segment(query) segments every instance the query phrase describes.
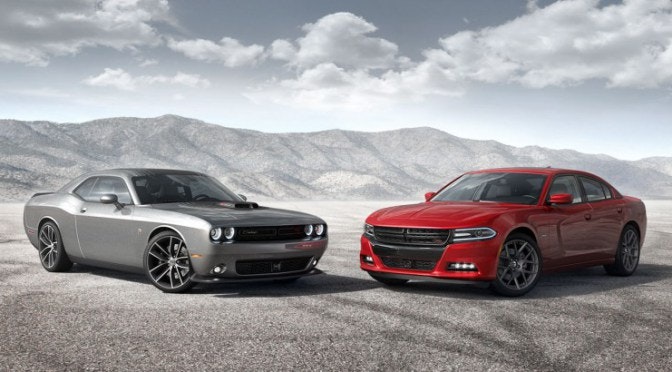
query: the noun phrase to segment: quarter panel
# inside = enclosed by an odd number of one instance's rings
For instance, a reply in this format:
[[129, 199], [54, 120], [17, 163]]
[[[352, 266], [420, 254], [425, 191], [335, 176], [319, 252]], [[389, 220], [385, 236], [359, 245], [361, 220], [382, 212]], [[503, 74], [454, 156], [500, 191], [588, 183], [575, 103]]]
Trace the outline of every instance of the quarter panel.
[[68, 256], [75, 257], [84, 257], [80, 249], [75, 228], [74, 212], [80, 209], [82, 202], [80, 199], [68, 194], [56, 193], [54, 194], [42, 195], [30, 199], [24, 208], [24, 227], [31, 243], [34, 247], [38, 248], [38, 239], [37, 235], [40, 224], [47, 219], [54, 221], [58, 227], [62, 237], [64, 247]]

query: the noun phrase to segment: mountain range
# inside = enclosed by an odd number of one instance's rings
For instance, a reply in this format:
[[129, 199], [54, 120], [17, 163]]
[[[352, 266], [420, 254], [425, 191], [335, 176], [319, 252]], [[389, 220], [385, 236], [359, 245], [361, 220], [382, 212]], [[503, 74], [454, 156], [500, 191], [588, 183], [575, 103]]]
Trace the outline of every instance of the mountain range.
[[0, 120], [0, 201], [25, 201], [33, 192], [55, 190], [77, 175], [92, 170], [122, 167], [180, 168], [203, 171], [216, 177], [236, 192], [248, 195], [252, 199], [331, 199], [336, 200], [371, 199], [421, 199], [423, 192], [437, 189], [464, 171], [493, 167], [528, 166], [574, 168], [593, 172], [608, 180], [623, 193], [646, 197], [672, 197], [672, 157], [649, 158], [636, 161], [625, 161], [604, 155], [586, 154], [571, 150], [555, 150], [534, 146], [516, 147], [489, 140], [475, 140], [460, 138], [436, 129], [424, 127], [377, 132], [334, 130], [306, 133], [271, 133], [231, 128], [173, 115], [165, 115], [154, 118], [109, 118], [74, 124], [37, 121]]

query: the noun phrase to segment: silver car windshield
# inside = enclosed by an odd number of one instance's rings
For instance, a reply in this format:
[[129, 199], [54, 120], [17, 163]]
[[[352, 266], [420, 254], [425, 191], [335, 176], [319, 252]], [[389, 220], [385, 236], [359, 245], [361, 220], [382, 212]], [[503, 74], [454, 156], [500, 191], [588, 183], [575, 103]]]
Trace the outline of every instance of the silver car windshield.
[[243, 201], [239, 196], [232, 192], [222, 184], [212, 177], [195, 174], [157, 174], [137, 177], [132, 177], [133, 185], [140, 200], [140, 204], [155, 204], [185, 202], [229, 202], [234, 203]]
[[519, 204], [537, 204], [544, 184], [547, 177], [545, 175], [521, 173], [477, 173], [464, 175], [449, 185], [433, 198], [432, 201], [488, 201]]

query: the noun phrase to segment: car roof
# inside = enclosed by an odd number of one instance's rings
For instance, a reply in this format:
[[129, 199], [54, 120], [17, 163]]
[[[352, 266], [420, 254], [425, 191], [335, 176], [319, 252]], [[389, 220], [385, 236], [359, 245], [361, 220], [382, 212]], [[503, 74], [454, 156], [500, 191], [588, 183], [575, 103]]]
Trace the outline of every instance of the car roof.
[[173, 169], [145, 168], [117, 168], [115, 169], [109, 169], [91, 172], [84, 175], [85, 177], [109, 175], [110, 176], [127, 176], [131, 177], [140, 176], [161, 175], [166, 174], [195, 175], [201, 175], [201, 172], [191, 171], [187, 170]]
[[585, 175], [597, 178], [601, 178], [595, 175], [585, 171], [576, 170], [560, 168], [544, 167], [510, 167], [506, 168], [499, 168], [485, 169], [467, 172], [471, 174], [486, 173], [526, 173], [546, 175], [569, 174], [576, 174]]
[[81, 175], [72, 180], [61, 188], [59, 191], [71, 192], [71, 191], [85, 180], [91, 177], [100, 176], [113, 176], [125, 178], [158, 175], [168, 174], [177, 175], [204, 175], [203, 173], [194, 171], [175, 169], [142, 168], [141, 168], [118, 168], [114, 169], [108, 169], [90, 172]]

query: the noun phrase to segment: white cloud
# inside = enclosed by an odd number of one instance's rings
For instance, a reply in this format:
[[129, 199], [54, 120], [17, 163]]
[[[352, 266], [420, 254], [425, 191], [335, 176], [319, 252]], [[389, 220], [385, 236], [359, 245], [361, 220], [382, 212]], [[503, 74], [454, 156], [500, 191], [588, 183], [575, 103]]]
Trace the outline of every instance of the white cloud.
[[173, 39], [169, 39], [167, 45], [171, 49], [180, 52], [190, 58], [210, 62], [219, 62], [228, 67], [238, 67], [255, 64], [264, 58], [264, 47], [256, 44], [245, 46], [235, 39], [224, 37], [217, 43], [207, 40], [201, 39], [177, 41]]
[[538, 8], [535, 1], [528, 1], [529, 13], [499, 26], [486, 28], [478, 31], [465, 31], [439, 40], [442, 48], [435, 53], [443, 53], [452, 61], [446, 66], [464, 79], [485, 82], [512, 82], [535, 88], [572, 85], [595, 79], [606, 81], [608, 86], [635, 87], [656, 87], [672, 84], [672, 64], [670, 59], [672, 44], [672, 0], [627, 0], [620, 4], [600, 7], [599, 0], [569, 0], [554, 3], [544, 8]]
[[155, 22], [173, 22], [169, 13], [169, 6], [167, 0], [103, 0], [94, 2], [86, 0], [45, 1], [37, 0], [4, 0], [0, 17], [0, 61], [24, 63], [29, 65], [46, 66], [51, 57], [75, 54], [85, 47], [103, 46], [118, 49], [134, 49], [140, 46], [161, 44], [161, 39], [156, 29], [151, 25]]
[[389, 70], [378, 77], [363, 69], [355, 70], [342, 68], [332, 63], [324, 63], [303, 71], [297, 78], [270, 82], [245, 94], [256, 103], [268, 102], [300, 108], [307, 108], [321, 110], [336, 110], [365, 111], [374, 107], [388, 106], [396, 102], [405, 101], [419, 101], [425, 98], [428, 94], [450, 96], [462, 95], [462, 87], [443, 71], [430, 64], [422, 63], [411, 69], [400, 72]]
[[306, 35], [296, 40], [296, 45], [286, 40], [276, 40], [271, 46], [271, 56], [276, 59], [287, 61], [291, 65], [304, 69], [310, 68], [323, 63], [333, 63], [339, 66], [358, 69], [366, 69], [387, 68], [395, 66], [398, 49], [397, 45], [385, 39], [367, 36], [377, 30], [376, 26], [362, 18], [351, 13], [341, 12], [324, 16], [314, 23], [305, 24], [302, 28]]
[[399, 102], [418, 101], [434, 95], [457, 96], [463, 94], [470, 83], [509, 83], [534, 88], [577, 85], [592, 80], [603, 81], [607, 87], [656, 88], [672, 85], [672, 0], [626, 0], [620, 4], [601, 6], [599, 0], [571, 0], [559, 1], [542, 8], [535, 0], [528, 0], [526, 14], [503, 24], [472, 31], [464, 31], [439, 39], [439, 47], [423, 51], [423, 59], [415, 62], [399, 55], [397, 45], [384, 39], [369, 36], [377, 27], [361, 18], [349, 13], [333, 13], [303, 27], [305, 35], [294, 42], [277, 39], [268, 50], [272, 58], [287, 61], [290, 68], [299, 72], [294, 78], [274, 79], [246, 95], [257, 102], [269, 101], [280, 104], [312, 109], [337, 109], [362, 110], [378, 105], [389, 105]]
[[140, 68], [141, 67], [146, 67], [156, 65], [160, 62], [159, 61], [155, 59], [140, 59], [138, 60]]
[[195, 75], [178, 72], [174, 76], [156, 75], [143, 75], [135, 77], [120, 68], [118, 69], [105, 68], [103, 72], [96, 76], [90, 76], [83, 81], [86, 85], [101, 87], [113, 87], [121, 90], [132, 91], [140, 87], [156, 84], [161, 84], [182, 85], [190, 87], [208, 87], [211, 83], [199, 75]]

